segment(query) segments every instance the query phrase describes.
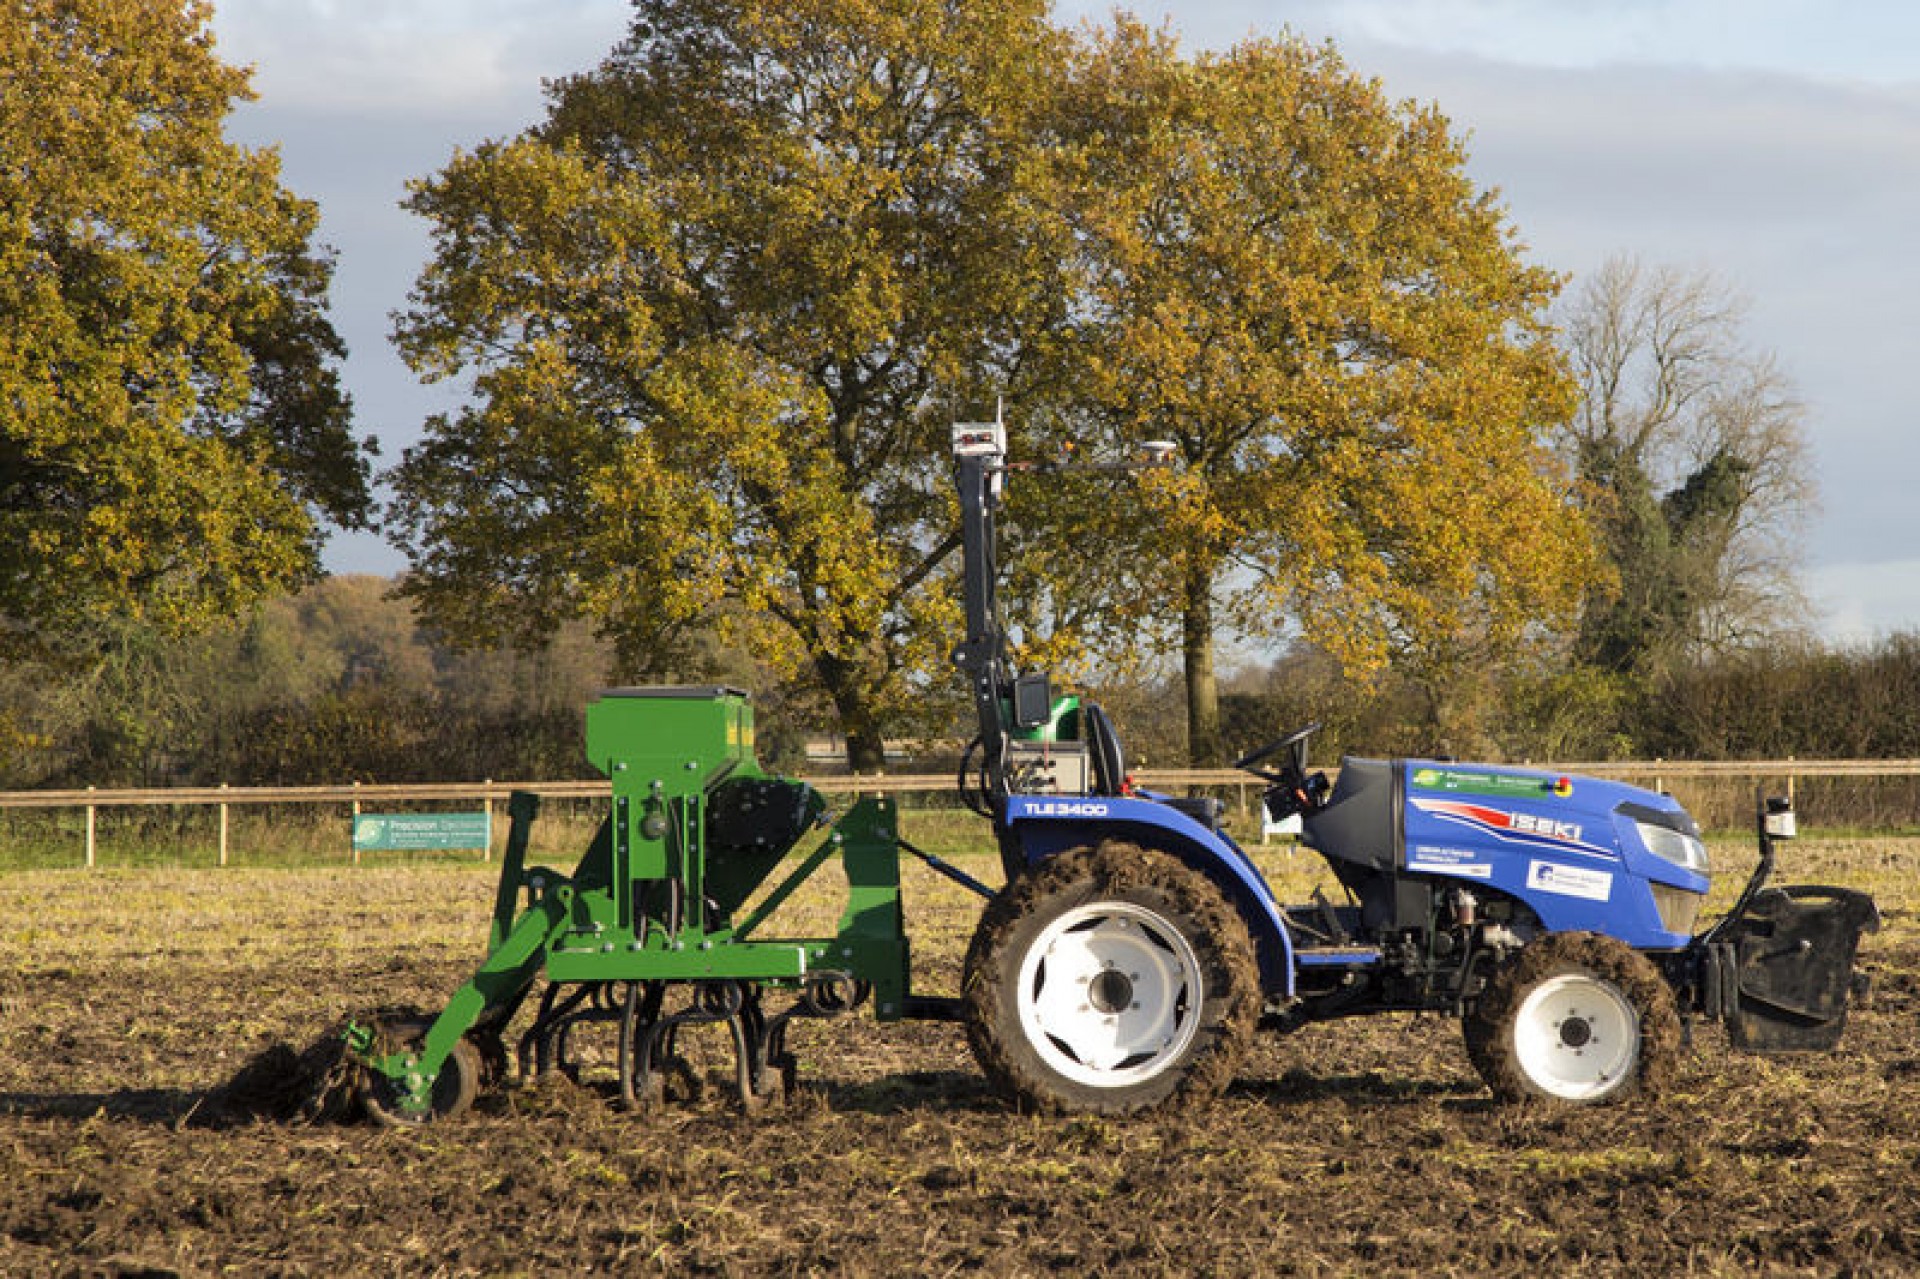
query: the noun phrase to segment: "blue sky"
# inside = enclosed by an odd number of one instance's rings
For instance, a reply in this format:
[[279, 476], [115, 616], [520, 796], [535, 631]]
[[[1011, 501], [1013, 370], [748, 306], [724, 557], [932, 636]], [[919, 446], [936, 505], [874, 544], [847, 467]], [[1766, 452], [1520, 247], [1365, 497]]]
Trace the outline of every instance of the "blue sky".
[[[1334, 39], [1351, 66], [1381, 79], [1392, 96], [1436, 102], [1468, 139], [1475, 179], [1498, 190], [1534, 260], [1577, 277], [1615, 254], [1712, 271], [1751, 302], [1747, 338], [1775, 354], [1807, 405], [1809, 450], [1822, 500], [1805, 533], [1805, 579], [1824, 635], [1849, 641], [1920, 627], [1920, 432], [1907, 375], [1920, 353], [1920, 7], [1883, 0], [1302, 0], [1287, 4], [1161, 0], [1132, 6], [1148, 22], [1169, 21], [1190, 47], [1218, 47], [1286, 27], [1313, 40]], [[408, 180], [437, 171], [456, 149], [517, 132], [541, 116], [541, 79], [590, 68], [624, 33], [629, 7], [617, 0], [221, 0], [214, 25], [225, 58], [253, 66], [258, 102], [239, 109], [230, 132], [241, 142], [280, 146], [288, 185], [322, 204], [322, 238], [339, 251], [333, 318], [353, 350], [345, 373], [362, 422], [393, 461], [448, 393], [416, 385], [385, 339], [425, 253], [424, 230], [398, 208]], [[374, 536], [335, 537], [327, 561], [337, 571], [398, 572], [403, 559]], [[1061, 21], [1104, 18], [1111, 4], [1057, 3]]]

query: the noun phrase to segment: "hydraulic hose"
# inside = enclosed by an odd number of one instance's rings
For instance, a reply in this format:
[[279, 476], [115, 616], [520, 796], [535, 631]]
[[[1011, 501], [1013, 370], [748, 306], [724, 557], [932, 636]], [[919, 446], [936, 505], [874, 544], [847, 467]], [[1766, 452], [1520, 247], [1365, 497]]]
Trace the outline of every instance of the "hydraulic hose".
[[[957, 789], [965, 806], [977, 816], [992, 818], [991, 787], [984, 755], [985, 742], [983, 736], [976, 736], [963, 751], [956, 780]], [[971, 778], [973, 757], [977, 751], [982, 755], [977, 782]]]

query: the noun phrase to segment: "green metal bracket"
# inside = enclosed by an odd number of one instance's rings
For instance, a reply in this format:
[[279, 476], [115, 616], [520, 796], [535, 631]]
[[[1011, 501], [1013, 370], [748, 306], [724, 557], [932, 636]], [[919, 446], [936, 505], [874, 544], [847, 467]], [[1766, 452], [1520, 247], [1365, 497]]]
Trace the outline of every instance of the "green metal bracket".
[[375, 1031], [350, 1024], [347, 1034], [348, 1050], [366, 1066], [399, 1084], [398, 1105], [403, 1112], [423, 1115], [430, 1109], [433, 1087], [445, 1062], [461, 1038], [489, 1012], [516, 1007], [538, 975], [550, 947], [570, 929], [568, 904], [572, 896], [564, 884], [556, 885], [518, 919], [504, 940], [493, 948], [478, 972], [456, 992], [433, 1022], [417, 1052], [373, 1056]]
[[861, 799], [835, 827], [844, 837], [842, 855], [849, 886], [848, 902], [839, 925], [836, 947], [855, 977], [872, 983], [875, 1017], [888, 1021], [903, 1015], [909, 982], [909, 958], [900, 893], [897, 807], [893, 799], [869, 797]]
[[825, 841], [774, 889], [768, 895], [749, 917], [734, 929], [732, 935], [735, 942], [747, 940], [751, 934], [786, 902], [793, 892], [811, 877], [827, 859], [840, 850], [844, 842], [844, 837], [837, 825]]
[[509, 801], [510, 827], [503, 859], [488, 946], [489, 953], [498, 948], [511, 930], [524, 880], [523, 873], [532, 824], [537, 817], [540, 802], [537, 794], [518, 791], [511, 793]]

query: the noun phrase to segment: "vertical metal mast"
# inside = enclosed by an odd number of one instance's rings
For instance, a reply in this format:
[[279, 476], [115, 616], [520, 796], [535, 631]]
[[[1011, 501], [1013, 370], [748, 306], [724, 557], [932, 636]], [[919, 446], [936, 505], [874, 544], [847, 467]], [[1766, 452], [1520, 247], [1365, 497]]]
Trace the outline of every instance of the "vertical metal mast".
[[1011, 665], [998, 612], [994, 514], [1004, 489], [1006, 442], [1004, 423], [999, 419], [990, 423], [957, 423], [951, 429], [962, 518], [963, 585], [966, 640], [953, 651], [952, 662], [967, 675], [974, 699], [990, 790], [1004, 794], [1005, 723], [1004, 698], [1011, 681]]

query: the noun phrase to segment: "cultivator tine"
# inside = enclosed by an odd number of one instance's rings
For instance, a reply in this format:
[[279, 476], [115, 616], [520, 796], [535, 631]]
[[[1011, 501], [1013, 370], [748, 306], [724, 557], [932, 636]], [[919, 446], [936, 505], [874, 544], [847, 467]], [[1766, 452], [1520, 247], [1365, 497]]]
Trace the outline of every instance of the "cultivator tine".
[[699, 1082], [691, 1067], [673, 1051], [679, 1030], [685, 1026], [727, 1024], [734, 1048], [736, 1087], [743, 1107], [751, 1109], [754, 1103], [751, 1061], [755, 1049], [743, 1013], [751, 1001], [745, 987], [735, 980], [695, 983], [692, 1005], [677, 1013], [660, 1015], [658, 994], [644, 1002], [651, 1007], [650, 1015], [637, 997], [631, 994], [622, 1021], [620, 1072], [621, 1102], [630, 1109], [649, 1110], [665, 1097], [664, 1071], [678, 1071], [697, 1093]]
[[692, 999], [686, 1008], [670, 1013], [662, 1012], [668, 982], [634, 983], [629, 987], [618, 1015], [621, 1025], [616, 1071], [621, 1105], [645, 1113], [668, 1099], [670, 1080], [677, 1080], [690, 1099], [697, 1099], [703, 1083], [691, 1064], [678, 1050], [679, 1034], [694, 1026], [726, 1026], [733, 1054], [732, 1089], [744, 1111], [751, 1113], [791, 1093], [798, 1065], [786, 1046], [786, 1034], [794, 1016], [838, 1018], [864, 1002], [868, 988], [843, 974], [829, 974], [808, 984], [789, 1007], [771, 1016], [766, 1012], [764, 992], [758, 985], [726, 979], [687, 984]]
[[658, 983], [634, 983], [629, 985], [623, 1007], [618, 1047], [617, 1068], [622, 1104], [629, 1109], [643, 1109], [643, 1097], [648, 1105], [654, 1099], [647, 1095], [653, 1086], [651, 1079], [651, 1048], [641, 1053], [639, 1038], [644, 1026], [649, 1034], [658, 1021], [664, 992]]
[[593, 982], [572, 985], [550, 984], [544, 992], [534, 1022], [521, 1036], [516, 1052], [522, 1079], [541, 1077], [551, 1070], [557, 1070], [571, 1078], [580, 1073], [571, 1053], [572, 1031], [581, 1024], [612, 1021], [620, 1018], [622, 1011], [614, 1006], [610, 982]]
[[767, 1016], [758, 990], [752, 992], [740, 1018], [745, 1037], [740, 1043], [742, 1070], [740, 1084], [744, 1106], [750, 1111], [766, 1103], [780, 1100], [792, 1094], [797, 1077], [797, 1061], [786, 1047], [786, 1031], [793, 1017], [807, 1012], [810, 1006], [805, 996], [780, 1013]]

